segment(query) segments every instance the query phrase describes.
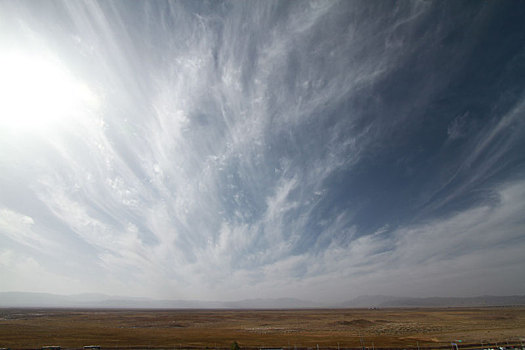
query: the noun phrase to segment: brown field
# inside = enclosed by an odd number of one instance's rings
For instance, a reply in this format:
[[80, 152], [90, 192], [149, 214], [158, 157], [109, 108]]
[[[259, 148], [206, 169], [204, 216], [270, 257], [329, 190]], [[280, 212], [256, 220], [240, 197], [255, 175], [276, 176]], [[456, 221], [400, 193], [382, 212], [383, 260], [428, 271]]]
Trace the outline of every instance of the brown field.
[[80, 348], [85, 345], [99, 345], [103, 348], [164, 348], [168, 349], [193, 348], [228, 348], [234, 339], [243, 348], [270, 347], [295, 348], [338, 348], [410, 348], [440, 348], [450, 348], [451, 341], [461, 338], [460, 348], [479, 347], [480, 343], [519, 344], [519, 339], [525, 337], [525, 306], [497, 308], [400, 309], [388, 309], [370, 310], [365, 309], [291, 310], [77, 310], [55, 309], [0, 309], [0, 347], [19, 348], [39, 348], [45, 345], [59, 345], [65, 348]]

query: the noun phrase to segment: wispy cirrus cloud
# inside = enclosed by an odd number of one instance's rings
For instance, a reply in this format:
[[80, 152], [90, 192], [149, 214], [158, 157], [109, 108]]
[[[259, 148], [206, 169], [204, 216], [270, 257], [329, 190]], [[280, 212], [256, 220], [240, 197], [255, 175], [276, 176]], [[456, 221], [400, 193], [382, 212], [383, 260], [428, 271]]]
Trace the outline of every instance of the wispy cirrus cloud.
[[[361, 2], [289, 2], [221, 3], [163, 2], [137, 4], [89, 1], [81, 3], [4, 3], [7, 25], [0, 49], [37, 50], [45, 46], [70, 73], [87, 85], [99, 102], [49, 133], [41, 130], [5, 132], [0, 140], [1, 237], [5, 253], [29, 257], [42, 269], [65, 279], [75, 279], [70, 292], [93, 291], [171, 298], [220, 299], [293, 296], [337, 302], [365, 292], [428, 295], [469, 294], [468, 290], [500, 293], [493, 283], [483, 283], [483, 270], [496, 282], [510, 278], [524, 262], [515, 254], [522, 243], [520, 210], [523, 206], [522, 187], [523, 94], [510, 72], [519, 72], [520, 33], [512, 30], [507, 42], [493, 41], [485, 31], [513, 25], [511, 4], [452, 5], [417, 1], [392, 4]], [[5, 290], [29, 288], [10, 278]], [[56, 268], [65, 257], [72, 262], [71, 268]], [[463, 34], [456, 33], [458, 23], [469, 23]], [[43, 291], [53, 290], [52, 283], [38, 287]], [[480, 52], [506, 52], [492, 57]], [[439, 286], [454, 280], [450, 290]]]

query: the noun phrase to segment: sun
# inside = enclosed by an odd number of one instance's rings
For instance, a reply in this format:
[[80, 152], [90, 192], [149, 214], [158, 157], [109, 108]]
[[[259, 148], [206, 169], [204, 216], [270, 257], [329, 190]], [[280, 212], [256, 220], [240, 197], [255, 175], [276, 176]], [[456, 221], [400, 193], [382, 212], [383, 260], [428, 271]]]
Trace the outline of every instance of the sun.
[[0, 54], [0, 127], [26, 131], [30, 130], [37, 131], [55, 129], [73, 123], [97, 105], [97, 99], [88, 86], [74, 77], [60, 61], [51, 57], [26, 55], [18, 53]]

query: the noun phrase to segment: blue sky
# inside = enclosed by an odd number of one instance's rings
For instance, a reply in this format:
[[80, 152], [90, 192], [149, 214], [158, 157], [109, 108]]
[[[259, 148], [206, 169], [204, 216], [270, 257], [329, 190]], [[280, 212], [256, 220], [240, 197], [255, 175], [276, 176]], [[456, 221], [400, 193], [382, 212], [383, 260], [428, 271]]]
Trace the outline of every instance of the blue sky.
[[0, 3], [0, 72], [3, 77], [0, 90], [0, 291], [30, 291], [69, 294], [90, 292], [175, 299], [229, 300], [251, 298], [294, 297], [325, 302], [339, 302], [364, 294], [388, 294], [404, 296], [470, 296], [488, 294], [525, 294], [525, 205], [525, 3], [516, 1], [321, 1], [179, 2], [5, 1]]

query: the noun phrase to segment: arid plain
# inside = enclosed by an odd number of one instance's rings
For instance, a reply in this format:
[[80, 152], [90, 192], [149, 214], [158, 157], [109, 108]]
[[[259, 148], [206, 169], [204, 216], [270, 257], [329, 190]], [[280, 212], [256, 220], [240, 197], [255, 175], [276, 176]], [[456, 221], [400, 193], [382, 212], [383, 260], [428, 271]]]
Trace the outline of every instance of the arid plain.
[[499, 308], [395, 309], [327, 309], [289, 310], [105, 310], [39, 309], [0, 309], [0, 347], [19, 348], [40, 348], [46, 345], [58, 345], [64, 348], [81, 348], [85, 345], [99, 345], [103, 348], [229, 348], [232, 341], [237, 341], [241, 348], [277, 347], [296, 348], [352, 348], [450, 348], [450, 343], [461, 339], [460, 348], [476, 347], [500, 344], [520, 344], [520, 338], [525, 337], [525, 307], [503, 307]]

